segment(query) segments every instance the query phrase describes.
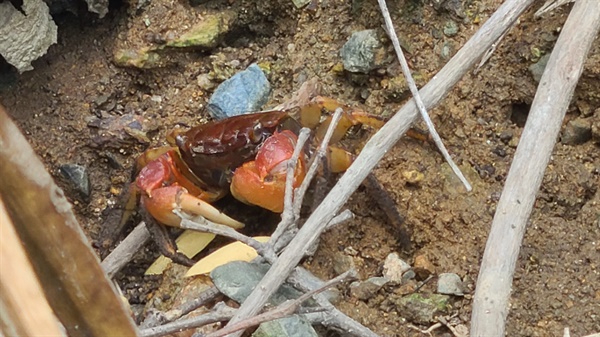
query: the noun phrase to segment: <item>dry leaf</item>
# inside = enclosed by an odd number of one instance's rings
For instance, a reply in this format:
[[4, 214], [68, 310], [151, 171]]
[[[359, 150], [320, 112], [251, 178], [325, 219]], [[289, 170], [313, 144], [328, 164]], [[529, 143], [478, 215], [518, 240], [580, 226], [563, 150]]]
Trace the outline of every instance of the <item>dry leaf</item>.
[[[189, 269], [185, 276], [187, 277], [197, 275], [210, 273], [213, 269], [217, 267], [233, 261], [250, 261], [257, 257], [257, 252], [252, 248], [238, 241], [225, 246], [219, 249], [202, 259]], [[254, 237], [254, 239], [260, 242], [266, 242], [271, 238], [268, 236], [261, 236], [259, 237]]]

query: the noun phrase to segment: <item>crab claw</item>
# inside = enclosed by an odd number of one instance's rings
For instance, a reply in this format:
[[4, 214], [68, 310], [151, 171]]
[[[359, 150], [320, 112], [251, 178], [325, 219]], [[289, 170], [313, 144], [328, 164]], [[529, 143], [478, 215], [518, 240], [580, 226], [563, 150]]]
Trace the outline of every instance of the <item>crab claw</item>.
[[[237, 199], [245, 203], [259, 206], [268, 210], [279, 213], [283, 211], [283, 205], [285, 190], [285, 185], [287, 170], [287, 162], [292, 157], [297, 140], [297, 136], [292, 132], [288, 130], [276, 133], [265, 141], [256, 156], [256, 160], [247, 162], [236, 170], [234, 173], [230, 188], [232, 195]], [[294, 175], [294, 181], [293, 186], [298, 187], [304, 178], [305, 174], [305, 168], [304, 157], [299, 158]]]
[[236, 228], [242, 228], [243, 224], [227, 216], [209, 204], [206, 200], [214, 200], [218, 198], [218, 194], [205, 191], [199, 188], [181, 173], [174, 162], [177, 158], [173, 151], [167, 151], [149, 162], [141, 170], [136, 179], [136, 187], [142, 193], [141, 200], [142, 204], [152, 217], [163, 224], [178, 227], [181, 219], [173, 213], [173, 209], [180, 209], [187, 213], [203, 216], [209, 220]]
[[226, 215], [208, 203], [188, 193], [186, 189], [177, 185], [163, 187], [153, 190], [151, 195], [142, 195], [142, 204], [150, 214], [153, 217], [159, 222], [170, 226], [179, 227], [181, 221], [180, 217], [173, 213], [173, 209], [179, 209], [187, 213], [195, 215], [200, 215], [211, 221], [229, 226], [236, 229], [244, 227], [244, 225]]

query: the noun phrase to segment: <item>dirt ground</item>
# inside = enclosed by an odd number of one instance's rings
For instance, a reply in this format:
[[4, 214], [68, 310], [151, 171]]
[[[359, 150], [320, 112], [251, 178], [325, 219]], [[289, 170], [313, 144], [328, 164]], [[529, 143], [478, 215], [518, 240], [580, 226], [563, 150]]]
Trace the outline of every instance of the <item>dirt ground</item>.
[[[80, 222], [100, 253], [104, 249], [99, 241], [108, 207], [119, 202], [118, 193], [127, 186], [135, 157], [148, 146], [162, 143], [167, 132], [178, 124], [194, 125], [208, 119], [204, 108], [213, 88], [198, 85], [198, 75], [216, 73], [214, 84], [255, 62], [268, 65], [272, 93], [269, 107], [284, 101], [307, 79], [318, 76], [325, 95], [381, 115], [390, 115], [401, 106], [407, 91], [394, 85], [401, 74], [388, 41], [384, 42], [391, 58], [389, 64], [365, 76], [351, 76], [339, 71], [339, 50], [353, 32], [370, 28], [381, 30], [382, 20], [375, 1], [321, 1], [316, 11], [295, 9], [290, 0], [268, 1], [214, 1], [191, 8], [185, 1], [171, 3], [165, 10], [158, 1], [135, 13], [124, 4], [114, 6], [106, 18], [99, 20], [83, 12], [77, 17], [67, 13], [55, 17], [59, 27], [58, 45], [52, 46], [46, 56], [34, 63], [35, 70], [16, 77], [3, 66], [0, 100], [15, 119], [51, 173], [58, 178], [58, 166], [74, 162], [88, 167], [93, 193], [88, 201], [70, 192]], [[466, 296], [453, 298], [451, 311], [463, 324], [469, 324], [472, 296], [489, 228], [523, 125], [537, 85], [528, 68], [552, 48], [570, 8], [566, 6], [543, 19], [533, 19], [535, 8], [525, 13], [483, 68], [467, 74], [430, 115], [451, 153], [465, 171], [475, 190], [467, 194], [449, 172], [439, 153], [430, 145], [410, 139], [401, 140], [380, 162], [375, 173], [395, 201], [411, 232], [412, 252], [401, 253], [396, 229], [392, 228], [364, 189], [358, 189], [347, 206], [357, 215], [354, 221], [324, 234], [316, 255], [304, 263], [311, 271], [323, 278], [335, 277], [334, 261], [350, 255], [362, 278], [380, 276], [384, 258], [393, 251], [412, 264], [416, 256], [425, 256], [435, 266], [435, 273], [451, 272], [460, 275], [469, 291]], [[557, 144], [543, 181], [518, 260], [506, 333], [510, 336], [561, 336], [566, 326], [575, 337], [600, 331], [600, 190], [600, 145], [591, 140], [579, 145]], [[502, 2], [497, 0], [464, 1], [466, 14], [463, 18], [420, 1], [393, 1], [390, 8], [398, 33], [410, 52], [408, 60], [421, 86], [448, 61], [440, 52], [446, 48], [456, 52]], [[116, 67], [112, 61], [115, 48], [125, 42], [147, 40], [138, 29], [142, 20], [171, 20], [172, 25], [225, 7], [238, 12], [244, 25], [233, 30], [220, 45], [209, 51], [174, 53], [163, 68], [142, 70]], [[383, 336], [419, 336], [391, 303], [402, 293], [397, 287], [385, 287], [369, 300], [358, 300], [346, 292], [339, 308]], [[596, 40], [565, 121], [583, 118], [597, 125], [600, 118], [600, 44]], [[132, 113], [143, 118], [150, 144], [132, 140], [98, 140], [98, 130], [88, 125], [97, 116], [115, 116]], [[121, 273], [120, 282], [132, 304], [144, 304], [151, 295], [154, 278], [142, 276], [157, 249], [151, 244]], [[229, 198], [218, 203], [228, 212], [240, 214], [249, 210]], [[415, 170], [425, 175], [417, 185], [408, 185], [402, 173]], [[442, 32], [450, 20], [458, 24], [458, 33], [450, 37]], [[428, 282], [421, 292], [435, 292], [435, 282]], [[441, 328], [432, 334], [445, 337], [451, 332]], [[264, 212], [251, 209], [248, 219]]]

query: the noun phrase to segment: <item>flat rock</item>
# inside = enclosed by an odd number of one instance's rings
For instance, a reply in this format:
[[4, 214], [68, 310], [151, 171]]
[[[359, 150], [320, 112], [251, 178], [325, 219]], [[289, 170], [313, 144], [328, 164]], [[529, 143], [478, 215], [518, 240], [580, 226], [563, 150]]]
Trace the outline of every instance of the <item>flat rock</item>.
[[458, 274], [452, 273], [442, 273], [438, 275], [438, 281], [437, 292], [441, 294], [453, 295], [460, 296], [464, 296], [464, 287], [461, 279]]
[[367, 300], [373, 297], [389, 280], [385, 277], [373, 277], [364, 281], [358, 282], [353, 282], [350, 286], [350, 294], [355, 297], [361, 300]]
[[0, 53], [8, 63], [14, 66], [20, 73], [33, 69], [31, 62], [43, 56], [51, 45], [57, 43], [57, 27], [50, 15], [48, 6], [41, 0], [27, 0], [22, 8], [28, 15], [24, 15], [9, 2], [0, 2]]
[[315, 337], [319, 336], [309, 322], [297, 315], [293, 315], [288, 317], [267, 322], [260, 324], [256, 331], [252, 335], [252, 337]]
[[210, 99], [208, 105], [208, 110], [212, 117], [216, 119], [221, 119], [248, 113], [259, 111], [267, 101], [270, 93], [270, 84], [262, 70], [258, 65], [252, 64], [247, 69], [236, 74], [219, 85]]
[[[266, 273], [270, 266], [265, 264], [260, 265], [239, 261], [234, 261], [218, 267], [213, 270], [210, 275], [212, 280], [215, 285], [223, 294], [241, 304], [250, 294]], [[298, 297], [302, 294], [297, 290], [288, 284], [283, 284], [277, 292], [269, 299], [269, 303], [276, 305], [280, 304], [289, 299], [293, 299]]]

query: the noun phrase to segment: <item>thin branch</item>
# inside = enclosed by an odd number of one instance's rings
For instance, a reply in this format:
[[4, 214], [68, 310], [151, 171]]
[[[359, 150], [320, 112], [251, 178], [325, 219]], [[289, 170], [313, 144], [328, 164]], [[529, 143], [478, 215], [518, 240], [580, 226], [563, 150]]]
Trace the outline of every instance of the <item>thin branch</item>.
[[330, 140], [341, 118], [343, 112], [343, 108], [337, 108], [333, 114], [332, 119], [325, 135], [316, 153], [313, 158], [305, 179], [301, 185], [296, 191], [294, 206], [294, 214], [296, 218], [299, 218], [301, 208], [304, 197], [313, 179], [317, 172], [319, 165], [322, 161], [322, 160], [326, 155]]
[[[254, 290], [242, 305], [229, 324], [233, 324], [257, 313], [263, 307], [267, 300], [298, 264], [302, 257], [296, 253], [301, 252], [310, 247], [324, 230], [323, 224], [330, 221], [387, 151], [394, 145], [407, 130], [418, 115], [415, 103], [411, 100], [403, 106], [401, 110], [368, 141], [363, 150], [327, 196], [305, 223], [294, 240], [290, 243]], [[458, 81], [477, 61], [481, 56], [514, 22], [533, 0], [506, 0], [465, 45], [427, 85], [420, 90], [426, 106], [431, 107], [439, 103], [442, 99]], [[233, 336], [240, 336], [238, 332]]]
[[471, 325], [471, 336], [503, 336], [504, 332], [513, 275], [525, 229], [535, 201], [536, 194], [540, 186], [563, 120], [582, 70], [588, 52], [600, 28], [600, 7], [597, 0], [578, 0], [574, 6], [560, 34], [543, 74], [509, 172], [506, 179], [505, 186], [497, 206], [484, 254], [475, 292]]
[[274, 253], [270, 246], [238, 232], [234, 229], [228, 226], [219, 224], [212, 222], [201, 216], [197, 216], [191, 217], [183, 212], [176, 210], [172, 211], [181, 218], [180, 227], [184, 229], [197, 230], [195, 231], [207, 232], [231, 238], [237, 241], [239, 241], [249, 246], [257, 251], [261, 256], [274, 258]]
[[109, 278], [113, 278], [118, 271], [132, 259], [134, 254], [138, 252], [150, 239], [150, 235], [144, 222], [140, 222], [128, 236], [102, 261], [101, 266], [107, 274]]
[[189, 318], [183, 319], [170, 323], [155, 327], [140, 330], [139, 335], [142, 337], [157, 337], [166, 335], [203, 326], [212, 323], [226, 321], [230, 319], [236, 310], [237, 309], [232, 308], [221, 302], [218, 302], [215, 306], [212, 311], [205, 314]]
[[298, 136], [298, 140], [296, 144], [292, 158], [288, 162], [286, 178], [284, 205], [284, 210], [281, 216], [282, 220], [278, 225], [276, 229], [271, 236], [270, 243], [276, 243], [280, 238], [297, 219], [294, 215], [293, 208], [293, 204], [294, 194], [293, 190], [294, 174], [299, 157], [303, 152], [304, 146], [310, 134], [310, 129], [306, 128], [302, 128]]
[[395, 32], [391, 18], [385, 2], [385, 0], [378, 0], [379, 5], [386, 25], [386, 30], [392, 42], [406, 80], [421, 115], [426, 124], [434, 142], [453, 171], [464, 185], [467, 191], [471, 191], [472, 187], [452, 159], [435, 128], [435, 127], [428, 114], [425, 106], [419, 94], [419, 91], [413, 79], [407, 62], [402, 50], [397, 36]]

